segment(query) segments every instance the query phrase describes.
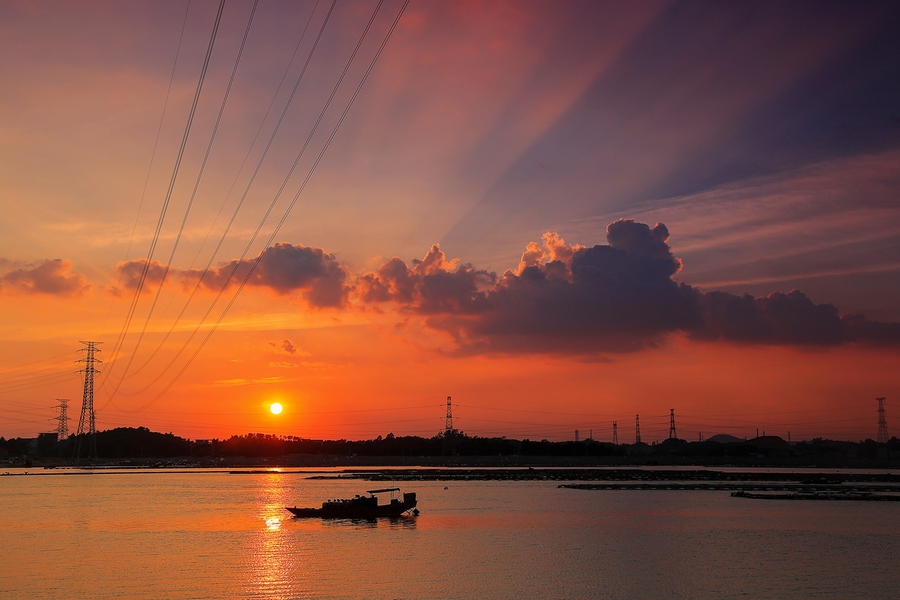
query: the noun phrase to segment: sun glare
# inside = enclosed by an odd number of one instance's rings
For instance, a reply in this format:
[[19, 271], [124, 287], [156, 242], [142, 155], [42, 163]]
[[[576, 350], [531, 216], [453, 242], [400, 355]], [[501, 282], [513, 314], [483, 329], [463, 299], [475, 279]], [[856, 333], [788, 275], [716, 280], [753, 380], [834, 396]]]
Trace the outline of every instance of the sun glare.
[[270, 405], [270, 410], [273, 414], [277, 415], [281, 413], [283, 409], [283, 406], [279, 403], [274, 403]]

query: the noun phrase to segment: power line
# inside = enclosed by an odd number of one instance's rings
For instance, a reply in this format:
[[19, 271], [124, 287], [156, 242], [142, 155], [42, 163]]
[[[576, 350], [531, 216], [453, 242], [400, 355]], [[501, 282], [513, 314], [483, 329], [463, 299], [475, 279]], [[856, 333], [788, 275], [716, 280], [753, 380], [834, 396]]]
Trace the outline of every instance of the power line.
[[[201, 274], [193, 290], [172, 327], [172, 330], [187, 308], [209, 271], [213, 261], [221, 247], [260, 170], [302, 81], [335, 7], [337, 0], [332, 0], [331, 4], [294, 86], [270, 136], [265, 148], [247, 185], [218, 244], [204, 270]], [[131, 395], [144, 392], [157, 382], [177, 361], [215, 306], [234, 275], [235, 267], [220, 291], [213, 300], [203, 317], [188, 339], [174, 355], [170, 361], [150, 383], [142, 390]], [[264, 222], [265, 217], [241, 257], [241, 261], [249, 251], [255, 238]], [[107, 401], [107, 405], [119, 390], [118, 385]], [[307, 31], [305, 27], [300, 42]]]
[[[335, 135], [373, 69], [385, 46], [393, 33], [409, 2], [406, 0], [372, 60], [363, 77], [331, 132], [318, 156], [294, 197], [289, 204], [266, 244], [267, 248], [280, 230], [328, 148]], [[259, 264], [265, 252], [262, 252], [251, 265], [248, 273], [240, 283], [238, 288], [215, 323], [211, 328], [194, 353], [168, 384], [152, 399], [141, 407], [130, 412], [139, 412], [157, 401], [183, 374], [196, 358], [202, 349], [219, 326]], [[205, 321], [208, 312], [191, 335], [193, 337]], [[233, 277], [237, 267], [237, 263], [229, 278]], [[371, 25], [371, 19], [363, 35], [363, 37]], [[267, 212], [264, 221], [268, 216], [274, 203]], [[383, 2], [379, 2], [375, 14]], [[337, 86], [342, 81], [343, 75]], [[303, 148], [305, 151], [306, 143]]]
[[[190, 2], [186, 3], [184, 17], [168, 86], [163, 104], [163, 109], [158, 126], [150, 160], [132, 230], [125, 256], [125, 263], [129, 259], [141, 212], [146, 195], [152, 169], [154, 164], [172, 88], [186, 28], [188, 13], [189, 15]], [[120, 273], [116, 284], [114, 288], [113, 297], [110, 303], [110, 307], [103, 325], [103, 330], [105, 330], [118, 296], [119, 290], [124, 273], [124, 268]]]
[[[227, 203], [248, 160], [286, 79], [291, 66], [294, 62], [319, 3], [317, 0], [311, 12], [275, 92], [250, 144], [241, 165], [236, 171], [235, 176], [209, 229], [206, 236], [188, 270], [190, 271], [200, 255]], [[221, 235], [218, 243], [190, 294], [162, 340], [151, 356], [138, 371], [142, 370], [156, 355], [168, 339], [180, 321], [201, 285], [204, 279], [223, 244], [250, 189], [249, 184], [234, 210], [232, 217]], [[257, 173], [280, 126], [281, 118], [273, 131], [269, 144], [257, 164]], [[292, 101], [303, 75], [302, 72], [284, 108], [282, 119]], [[182, 275], [182, 281], [186, 280], [186, 275]]]
[[[220, 0], [218, 11], [209, 42], [182, 139], [171, 177], [145, 263], [135, 289], [134, 296], [119, 337], [113, 349], [111, 362], [115, 363], [125, 339], [138, 304], [139, 299], [144, 287], [155, 250], [157, 245], [183, 157], [200, 97], [224, 8], [225, 0]], [[126, 373], [134, 356], [133, 355], [125, 369]], [[115, 390], [110, 396], [115, 395]]]
[[[182, 236], [211, 152], [232, 88], [235, 78], [245, 47], [259, 0], [255, 0], [244, 33], [218, 113], [201, 165], [196, 178], [192, 192], [189, 198], [181, 224], [162, 275], [155, 295], [136, 346], [131, 356], [135, 356], [148, 326], [154, 310], [159, 298]], [[170, 329], [169, 333], [151, 354], [145, 363], [129, 376], [133, 376], [142, 371], [156, 355], [172, 330]], [[130, 360], [122, 379], [128, 376], [128, 368], [131, 364]]]

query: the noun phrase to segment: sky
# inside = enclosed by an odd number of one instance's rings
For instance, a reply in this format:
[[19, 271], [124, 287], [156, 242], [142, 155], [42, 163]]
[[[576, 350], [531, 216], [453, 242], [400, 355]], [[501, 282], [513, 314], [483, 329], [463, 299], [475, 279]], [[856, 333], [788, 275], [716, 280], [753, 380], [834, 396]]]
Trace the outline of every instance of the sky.
[[673, 408], [678, 438], [694, 440], [718, 434], [862, 440], [878, 434], [877, 397], [884, 397], [889, 431], [900, 428], [900, 30], [900, 6], [890, 2], [678, 2], [342, 0], [279, 1], [0, 2], [0, 437], [28, 437], [57, 429], [60, 399], [68, 399], [69, 430], [76, 431], [83, 401], [84, 341], [100, 341], [94, 399], [98, 429], [141, 426], [198, 440], [255, 432], [319, 439], [370, 439], [382, 434], [433, 436], [444, 429], [448, 395], [456, 428], [469, 435], [558, 440], [586, 438], [632, 443], [639, 415], [643, 442], [666, 439]]

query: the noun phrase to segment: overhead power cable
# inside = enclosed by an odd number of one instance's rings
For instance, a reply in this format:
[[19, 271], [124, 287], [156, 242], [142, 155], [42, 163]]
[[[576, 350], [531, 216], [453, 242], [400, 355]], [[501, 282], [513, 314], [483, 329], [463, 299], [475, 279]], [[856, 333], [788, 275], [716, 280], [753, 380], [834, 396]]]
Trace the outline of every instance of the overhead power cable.
[[[322, 24], [317, 37], [308, 55], [305, 63], [264, 150], [248, 183], [236, 207], [228, 224], [223, 232], [215, 249], [181, 310], [162, 340], [150, 357], [138, 370], [142, 370], [156, 355], [168, 339], [183, 316], [209, 271], [235, 220], [264, 161], [297, 91], [333, 10], [337, 0], [333, 0], [330, 8]], [[315, 10], [311, 13], [295, 50], [295, 55], [303, 40]], [[291, 63], [294, 62], [292, 58], [269, 106], [271, 110]], [[267, 111], [257, 131], [257, 138], [261, 131], [269, 112]], [[169, 367], [166, 367], [149, 385], [153, 385]], [[122, 395], [131, 396], [144, 392], [146, 389]], [[247, 154], [245, 161], [255, 143], [256, 137]], [[182, 353], [178, 352], [174, 360]]]
[[242, 40], [231, 73], [205, 152], [203, 159], [178, 232], [162, 275], [153, 301], [147, 315], [144, 325], [121, 378], [132, 377], [141, 371], [155, 356], [163, 344], [160, 344], [143, 365], [129, 375], [128, 372], [140, 346], [159, 298], [184, 230], [210, 155], [233, 85], [259, 1], [255, 0], [249, 16]]
[[[211, 35], [189, 114], [167, 191], [158, 219], [157, 224], [139, 280], [136, 286], [134, 296], [123, 325], [122, 331], [112, 351], [112, 358], [109, 362], [114, 363], [123, 345], [145, 283], [160, 235], [189, 136], [212, 53], [225, 4], [225, 0], [220, 0], [218, 11]], [[109, 377], [113, 368], [111, 364], [107, 369], [107, 374], [104, 381]]]
[[[410, 0], [406, 0], [401, 8], [350, 99], [301, 185], [286, 209], [267, 242], [265, 248], [269, 247], [283, 225], [292, 209], [301, 195], [325, 153], [372, 71], [406, 9]], [[140, 407], [129, 412], [140, 412], [153, 404], [166, 393], [191, 365], [221, 323], [258, 266], [264, 254], [264, 249], [251, 265], [249, 271], [240, 283], [238, 288], [215, 323], [210, 329], [198, 347], [185, 364], [163, 389], [152, 399]], [[203, 324], [206, 316], [204, 316], [183, 348], [187, 345]], [[375, 15], [382, 4], [380, 1], [375, 11]], [[233, 277], [237, 265], [230, 275]], [[271, 207], [266, 214], [266, 218], [271, 211]], [[365, 31], [371, 26], [371, 20]]]
[[[181, 312], [182, 315], [210, 269], [213, 259], [218, 252], [243, 203], [246, 198], [281, 125], [310, 63], [313, 55], [322, 37], [323, 33], [335, 7], [337, 0], [333, 0], [328, 12], [319, 30], [318, 34], [289, 98], [281, 114], [252, 176], [212, 257], [197, 282], [189, 298]], [[148, 383], [142, 389], [128, 393], [120, 392], [124, 396], [135, 396], [143, 393], [158, 382], [177, 361], [185, 350], [210, 314], [229, 285], [239, 265], [249, 252], [259, 232], [277, 200], [281, 191], [280, 189], [270, 207], [231, 273], [205, 313], [203, 317], [189, 337], [164, 368]], [[297, 160], [282, 185], [282, 190], [299, 160], [299, 155]], [[118, 386], [105, 405], [111, 402], [118, 390]]]
[[[170, 77], [163, 105], [162, 113], [160, 118], [148, 168], [128, 246], [126, 250], [124, 262], [129, 260], [141, 212], [146, 195], [152, 169], [156, 156], [170, 96], [183, 41], [190, 7], [190, 0], [186, 4], [184, 17]], [[124, 268], [120, 273], [113, 292], [113, 298], [110, 303], [110, 307], [101, 330], [105, 331], [118, 295], [124, 273]]]

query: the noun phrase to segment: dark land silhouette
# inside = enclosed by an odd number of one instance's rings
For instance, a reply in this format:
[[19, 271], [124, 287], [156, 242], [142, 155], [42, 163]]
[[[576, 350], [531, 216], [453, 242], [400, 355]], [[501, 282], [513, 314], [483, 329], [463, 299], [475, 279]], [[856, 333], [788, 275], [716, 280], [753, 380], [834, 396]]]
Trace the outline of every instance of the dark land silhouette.
[[[746, 440], [722, 436], [726, 441], [709, 440], [694, 442], [670, 438], [660, 443], [614, 444], [588, 439], [576, 442], [470, 436], [460, 431], [441, 432], [432, 437], [386, 435], [367, 440], [318, 440], [258, 433], [232, 436], [226, 439], [194, 440], [139, 427], [110, 429], [96, 433], [98, 460], [73, 459], [77, 435], [58, 442], [55, 434], [41, 434], [37, 439], [0, 437], [0, 459], [7, 465], [56, 465], [91, 462], [127, 466], [284, 466], [387, 465], [530, 466], [679, 465], [800, 466], [900, 468], [900, 440], [894, 436], [886, 444], [868, 440], [857, 442], [816, 439], [792, 443], [776, 436], [764, 436]], [[81, 448], [89, 446], [82, 440]]]

